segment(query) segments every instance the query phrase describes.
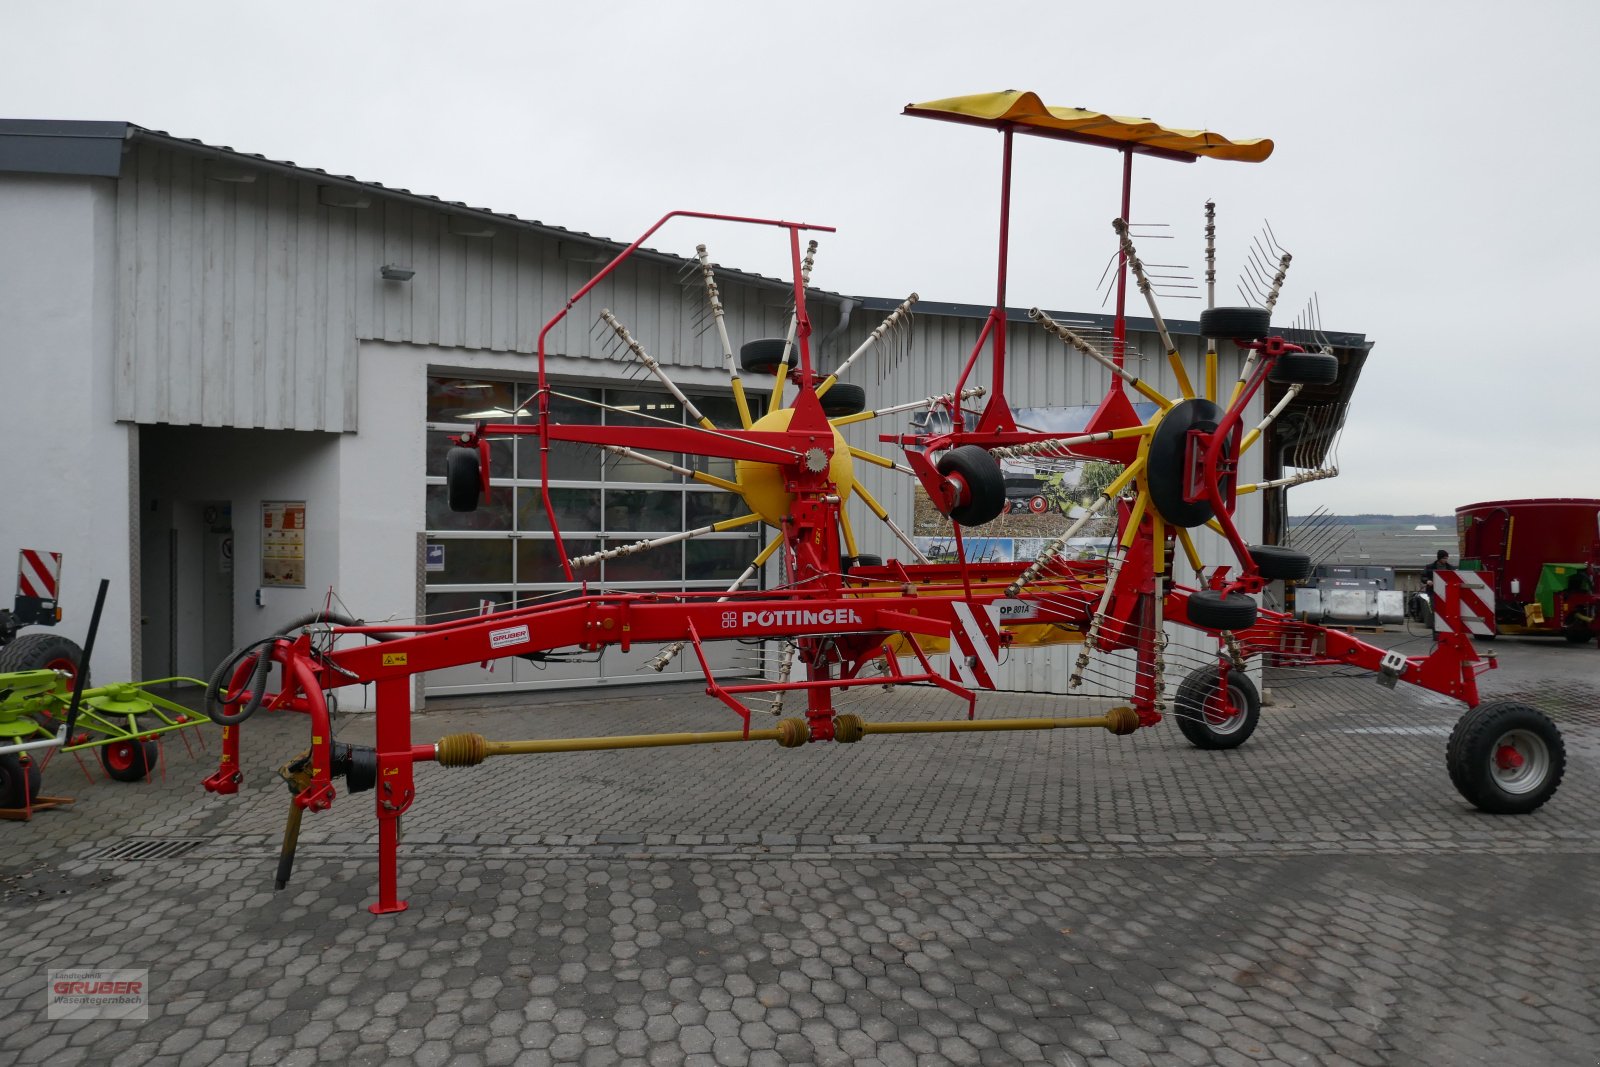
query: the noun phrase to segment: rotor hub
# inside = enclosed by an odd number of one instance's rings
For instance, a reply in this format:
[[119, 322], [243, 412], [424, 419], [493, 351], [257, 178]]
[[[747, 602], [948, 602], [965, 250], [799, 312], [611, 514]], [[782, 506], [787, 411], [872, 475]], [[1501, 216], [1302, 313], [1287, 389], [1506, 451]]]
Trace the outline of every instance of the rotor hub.
[[[738, 460], [735, 465], [735, 479], [739, 492], [751, 510], [759, 515], [769, 525], [779, 529], [790, 512], [795, 498], [788, 488], [796, 467], [813, 476], [826, 471], [842, 502], [852, 494], [855, 482], [853, 458], [841, 433], [833, 428], [831, 458], [827, 449], [820, 446], [807, 447], [787, 469], [782, 465], [751, 460]], [[786, 431], [794, 415], [793, 408], [784, 408], [767, 414], [754, 422], [752, 429], [760, 431]]]

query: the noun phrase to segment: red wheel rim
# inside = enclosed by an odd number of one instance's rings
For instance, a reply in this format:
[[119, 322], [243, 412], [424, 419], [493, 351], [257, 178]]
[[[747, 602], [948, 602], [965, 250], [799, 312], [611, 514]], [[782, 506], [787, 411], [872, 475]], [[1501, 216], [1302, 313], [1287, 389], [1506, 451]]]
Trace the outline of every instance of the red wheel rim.
[[1206, 703], [1204, 710], [1205, 719], [1209, 725], [1218, 726], [1226, 723], [1241, 714], [1242, 709], [1232, 700], [1231, 685], [1226, 692], [1220, 690], [1214, 691]]
[[119, 771], [131, 770], [135, 764], [133, 755], [134, 747], [132, 743], [123, 742], [107, 746], [106, 760], [108, 768]]
[[48, 669], [66, 673], [72, 682], [76, 683], [78, 669], [77, 665], [73, 660], [62, 657], [58, 657], [47, 662], [44, 666]]

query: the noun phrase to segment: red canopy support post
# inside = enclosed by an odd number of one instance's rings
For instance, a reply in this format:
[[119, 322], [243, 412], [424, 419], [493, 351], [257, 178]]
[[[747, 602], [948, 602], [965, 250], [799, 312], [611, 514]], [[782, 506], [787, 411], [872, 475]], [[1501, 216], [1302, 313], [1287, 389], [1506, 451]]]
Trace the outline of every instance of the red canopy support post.
[[1009, 247], [1009, 230], [1014, 130], [1010, 125], [1002, 127], [1003, 149], [998, 246], [997, 287], [995, 302], [996, 324], [993, 332], [994, 346], [993, 371], [993, 396], [1003, 393], [1004, 367], [1006, 348], [1006, 299]]
[[[1117, 290], [1112, 359], [1117, 367], [1123, 368], [1125, 364], [1126, 330], [1125, 310], [1128, 267], [1126, 253], [1119, 248], [1118, 263]], [[1133, 153], [1130, 149], [1122, 149], [1123, 167], [1120, 209], [1120, 217], [1127, 223], [1131, 207], [1131, 176]], [[1119, 391], [1124, 387], [1121, 379], [1114, 376], [1110, 385], [1113, 390]]]
[[[991, 383], [988, 399], [976, 429], [978, 433], [1012, 432], [1016, 429], [1004, 388], [1007, 329], [1006, 294], [1009, 252], [1010, 200], [1011, 196], [1014, 129], [1010, 124], [1001, 124], [1003, 140], [996, 297], [985, 326], [993, 345]], [[981, 351], [981, 338], [955, 391], [952, 406], [957, 428], [962, 429], [959, 398], [968, 373]]]

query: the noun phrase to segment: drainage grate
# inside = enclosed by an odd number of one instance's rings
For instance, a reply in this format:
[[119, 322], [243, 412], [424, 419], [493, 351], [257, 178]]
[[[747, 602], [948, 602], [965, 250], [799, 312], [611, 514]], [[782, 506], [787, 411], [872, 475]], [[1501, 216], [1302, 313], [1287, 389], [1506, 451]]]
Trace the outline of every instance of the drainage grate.
[[207, 843], [204, 839], [159, 838], [134, 838], [107, 847], [90, 854], [87, 858], [99, 860], [139, 861], [171, 859], [186, 855]]

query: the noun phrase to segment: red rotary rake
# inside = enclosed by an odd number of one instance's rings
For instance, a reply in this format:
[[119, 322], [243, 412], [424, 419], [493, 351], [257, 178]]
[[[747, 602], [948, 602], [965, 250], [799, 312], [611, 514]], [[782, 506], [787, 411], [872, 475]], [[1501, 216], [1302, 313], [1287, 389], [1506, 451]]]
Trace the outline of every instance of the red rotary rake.
[[[301, 813], [329, 808], [340, 776], [352, 793], [375, 789], [379, 834], [378, 913], [398, 911], [397, 850], [400, 817], [414, 804], [417, 763], [469, 766], [495, 755], [771, 740], [785, 747], [824, 742], [853, 743], [870, 734], [1099, 727], [1121, 735], [1158, 724], [1167, 710], [1199, 748], [1235, 748], [1255, 730], [1261, 704], [1245, 663], [1258, 654], [1280, 664], [1352, 666], [1458, 698], [1470, 708], [1450, 740], [1448, 763], [1454, 785], [1473, 805], [1490, 812], [1530, 812], [1553, 794], [1565, 765], [1561, 736], [1546, 716], [1520, 704], [1479, 705], [1476, 674], [1491, 667], [1467, 638], [1459, 586], [1438, 605], [1440, 635], [1427, 656], [1406, 656], [1256, 605], [1268, 582], [1307, 576], [1310, 558], [1285, 547], [1247, 544], [1232, 518], [1238, 496], [1317, 475], [1240, 485], [1240, 459], [1304, 385], [1335, 381], [1339, 359], [1274, 336], [1268, 322], [1289, 261], [1284, 254], [1262, 307], [1207, 308], [1200, 329], [1244, 352], [1238, 381], [1222, 396], [1214, 339], [1196, 389], [1162, 319], [1127, 225], [1132, 156], [1260, 162], [1273, 146], [1075, 109], [1047, 108], [1032, 93], [1000, 93], [908, 106], [907, 114], [996, 128], [1003, 141], [996, 303], [951, 392], [912, 404], [865, 411], [864, 392], [839, 381], [854, 362], [909, 313], [915, 294], [830, 375], [815, 367], [805, 298], [814, 243], [802, 252], [802, 235], [827, 226], [675, 210], [662, 218], [576, 292], [540, 331], [537, 423], [479, 423], [447, 457], [450, 506], [470, 511], [489, 490], [489, 440], [524, 434], [538, 441], [545, 510], [565, 574], [582, 594], [474, 617], [382, 629], [324, 613], [241, 649], [219, 667], [208, 691], [211, 717], [225, 728], [222, 764], [205, 788], [231, 794], [239, 788], [240, 724], [262, 706], [297, 710], [311, 717], [311, 748], [281, 770], [294, 794], [277, 884], [288, 881]], [[696, 425], [605, 425], [552, 419], [552, 400], [598, 404], [565, 395], [545, 378], [545, 342], [551, 328], [673, 218], [709, 219], [775, 228], [788, 236], [795, 307], [788, 337], [748, 342], [736, 362], [704, 246], [699, 261], [741, 425], [720, 428], [703, 416], [614, 314], [600, 312], [606, 327], [673, 394]], [[1067, 435], [1018, 427], [1005, 392], [1007, 251], [1013, 139], [1017, 132], [1115, 148], [1124, 160], [1117, 309], [1110, 352], [1035, 308], [1032, 320], [1111, 374], [1111, 387], [1084, 431]], [[459, 734], [428, 745], [412, 744], [409, 698], [413, 674], [502, 657], [545, 658], [661, 644], [655, 668], [692, 648], [713, 694], [739, 717], [736, 730], [506, 742]], [[559, 441], [592, 445], [740, 496], [749, 513], [703, 528], [569, 559], [548, 493], [548, 449]], [[1124, 470], [1034, 561], [978, 564], [963, 558], [962, 529], [990, 522], [1007, 507], [998, 457], [1028, 454], [1118, 461]], [[1125, 704], [1083, 718], [978, 718], [977, 692], [994, 688], [1001, 655], [1008, 646], [1061, 640], [1082, 646], [1067, 688], [1080, 687], [1096, 656], [1127, 652], [1134, 666]], [[583, 569], [608, 559], [759, 521], [776, 532], [742, 576], [723, 593], [591, 590]], [[858, 460], [913, 476], [955, 526], [956, 562], [932, 564], [853, 474]], [[835, 696], [853, 687], [884, 684], [933, 686], [966, 702], [966, 719], [880, 723], [836, 710]], [[1145, 295], [1181, 395], [1171, 399], [1126, 369], [1125, 288], [1129, 272]], [[777, 675], [731, 685], [713, 676], [704, 646], [733, 639], [785, 642]], [[376, 686], [376, 748], [333, 743], [325, 691], [366, 682]], [[904, 462], [847, 444], [840, 426], [916, 409], [916, 432], [879, 437], [900, 449]], [[1168, 626], [1199, 630], [1215, 646], [1167, 700]], [[860, 555], [846, 505], [857, 498], [908, 551], [906, 561]], [[1116, 523], [1112, 552], [1102, 561], [1064, 559], [1066, 544], [1099, 515]], [[750, 697], [770, 693], [775, 710], [786, 693], [805, 694], [805, 713], [753, 728]], [[1235, 561], [1206, 569], [1189, 531], [1210, 526], [1229, 544]], [[1269, 380], [1287, 385], [1288, 397], [1248, 430], [1245, 413]], [[775, 375], [766, 412], [754, 412], [740, 372]], [[733, 461], [732, 479], [659, 458], [663, 452]], [[774, 555], [786, 578], [774, 589], [745, 588]], [[968, 385], [986, 352], [991, 375], [986, 386]], [[1147, 420], [1136, 414], [1129, 392], [1156, 408]], [[1174, 573], [1181, 553], [1195, 577], [1186, 585]], [[267, 691], [271, 664], [282, 665], [280, 688]], [[975, 419], [963, 402], [987, 397]]]

